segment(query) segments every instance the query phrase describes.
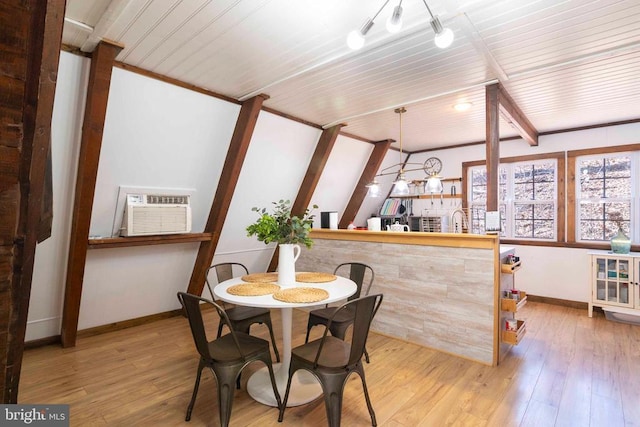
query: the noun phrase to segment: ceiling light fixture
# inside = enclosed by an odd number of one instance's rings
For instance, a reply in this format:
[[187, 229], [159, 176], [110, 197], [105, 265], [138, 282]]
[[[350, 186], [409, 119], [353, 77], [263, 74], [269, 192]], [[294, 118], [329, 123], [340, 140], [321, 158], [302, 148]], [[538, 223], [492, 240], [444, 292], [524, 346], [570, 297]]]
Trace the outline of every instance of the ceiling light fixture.
[[452, 30], [448, 28], [443, 27], [438, 17], [433, 15], [430, 9], [425, 0], [423, 1], [431, 17], [430, 23], [436, 35], [434, 39], [436, 46], [443, 49], [449, 47], [452, 43], [454, 39], [454, 34]]
[[[357, 50], [363, 47], [365, 42], [365, 37], [370, 30], [374, 26], [374, 21], [389, 2], [391, 0], [386, 0], [372, 18], [368, 18], [360, 28], [361, 29], [351, 31], [347, 37], [347, 44], [352, 50]], [[454, 39], [454, 34], [452, 30], [442, 26], [438, 16], [434, 16], [431, 11], [425, 0], [422, 0], [426, 7], [431, 18], [430, 24], [435, 34], [434, 42], [438, 48], [446, 48], [451, 45]], [[401, 6], [403, 0], [399, 0], [398, 4], [393, 10], [387, 21], [386, 26], [387, 30], [391, 33], [396, 33], [400, 31], [402, 27], [402, 16], [403, 10]]]
[[368, 187], [367, 197], [379, 197], [380, 193], [380, 185], [378, 181], [374, 178], [374, 180], [366, 185], [367, 189]]
[[402, 27], [402, 9], [401, 5], [403, 0], [400, 0], [399, 4], [393, 10], [393, 12], [388, 19], [386, 25], [387, 30], [391, 33], [396, 33], [400, 31]]
[[473, 104], [472, 103], [467, 101], [463, 101], [456, 104], [453, 107], [455, 110], [461, 112], [469, 110]]
[[398, 176], [394, 183], [391, 195], [396, 196], [403, 196], [409, 194], [409, 187], [404, 172], [403, 154], [402, 121], [402, 115], [406, 112], [406, 108], [402, 107], [394, 110], [399, 116], [399, 136], [400, 168]]

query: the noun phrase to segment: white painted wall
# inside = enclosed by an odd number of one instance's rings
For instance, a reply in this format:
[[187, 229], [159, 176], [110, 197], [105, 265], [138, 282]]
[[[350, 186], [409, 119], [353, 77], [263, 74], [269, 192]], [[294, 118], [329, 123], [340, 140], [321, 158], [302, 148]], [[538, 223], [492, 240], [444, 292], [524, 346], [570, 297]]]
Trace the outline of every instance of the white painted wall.
[[79, 150], [90, 60], [61, 51], [52, 119], [52, 157], [53, 211], [52, 236], [36, 246], [36, 250], [26, 337], [27, 341], [39, 338], [59, 335], [64, 294], [64, 282], [66, 277], [69, 237]]
[[[109, 235], [113, 226], [118, 186], [193, 188], [194, 232], [203, 229], [240, 107], [234, 104], [114, 68], [90, 232], [94, 235]], [[54, 189], [53, 237], [37, 246], [26, 340], [58, 335], [60, 331], [72, 206], [89, 61], [62, 51], [52, 123], [52, 142]], [[273, 201], [295, 198], [322, 130], [261, 111], [220, 239], [214, 262], [235, 260], [246, 264], [251, 271], [264, 271], [274, 249], [246, 236], [246, 227], [257, 218], [250, 207], [270, 207]], [[191, 274], [198, 243], [90, 250], [87, 258], [79, 325], [81, 329], [129, 319], [177, 308], [176, 290], [185, 289]], [[515, 246], [524, 263], [516, 278], [516, 285], [531, 294], [587, 302], [589, 288], [586, 250], [524, 246]], [[340, 135], [310, 203], [319, 205], [318, 211], [337, 210], [341, 216], [373, 146]], [[530, 147], [523, 141], [509, 141], [501, 145], [502, 157], [633, 143], [637, 143], [640, 123], [541, 137], [539, 147]], [[436, 156], [443, 160], [442, 176], [461, 176], [461, 162], [484, 159], [484, 145], [444, 150], [412, 156], [410, 162], [422, 163], [429, 156]], [[368, 217], [381, 208], [382, 199], [366, 199], [355, 219], [356, 225], [365, 225]], [[382, 168], [399, 163], [398, 152], [392, 151], [385, 156]], [[385, 195], [394, 176], [380, 177]], [[422, 178], [425, 174], [414, 172], [407, 177]]]

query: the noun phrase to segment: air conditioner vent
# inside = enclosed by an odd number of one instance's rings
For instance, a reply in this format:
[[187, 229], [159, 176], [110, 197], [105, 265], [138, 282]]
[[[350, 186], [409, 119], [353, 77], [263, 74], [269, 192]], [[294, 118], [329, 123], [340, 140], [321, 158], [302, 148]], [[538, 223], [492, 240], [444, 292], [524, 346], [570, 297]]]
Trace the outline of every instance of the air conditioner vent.
[[147, 204], [174, 204], [189, 205], [189, 196], [185, 195], [147, 195]]

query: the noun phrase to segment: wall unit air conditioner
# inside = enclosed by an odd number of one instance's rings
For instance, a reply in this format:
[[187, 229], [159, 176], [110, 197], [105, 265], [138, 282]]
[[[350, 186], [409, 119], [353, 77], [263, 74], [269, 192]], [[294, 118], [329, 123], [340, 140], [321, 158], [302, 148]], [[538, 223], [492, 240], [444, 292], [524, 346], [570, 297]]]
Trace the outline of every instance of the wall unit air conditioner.
[[121, 236], [135, 236], [168, 234], [187, 233], [191, 231], [192, 221], [191, 214], [190, 199], [188, 195], [164, 195], [142, 194], [127, 194], [121, 232]]

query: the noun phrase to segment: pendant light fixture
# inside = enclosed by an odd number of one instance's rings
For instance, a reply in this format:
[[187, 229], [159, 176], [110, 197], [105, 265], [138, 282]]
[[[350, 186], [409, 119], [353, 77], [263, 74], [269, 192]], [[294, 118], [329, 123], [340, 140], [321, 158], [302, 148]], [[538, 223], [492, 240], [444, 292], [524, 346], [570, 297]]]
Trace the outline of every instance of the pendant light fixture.
[[393, 196], [404, 196], [409, 195], [409, 187], [404, 172], [403, 145], [402, 122], [402, 116], [407, 110], [403, 107], [394, 110], [399, 116], [399, 139], [400, 159], [399, 163], [400, 167], [397, 179], [393, 182], [393, 188], [391, 194]]
[[366, 185], [367, 189], [368, 187], [367, 197], [375, 197], [373, 198], [379, 197], [380, 193], [380, 185], [378, 181], [374, 178], [374, 180]]
[[[425, 0], [422, 0], [425, 5], [430, 16], [430, 24], [435, 34], [434, 41], [437, 47], [445, 49], [450, 46], [454, 39], [454, 34], [452, 30], [443, 26], [438, 16], [434, 16]], [[347, 44], [352, 50], [357, 50], [363, 47], [365, 43], [365, 37], [373, 26], [375, 20], [389, 2], [391, 0], [386, 0], [372, 18], [368, 18], [358, 30], [351, 31], [347, 37]], [[402, 27], [402, 15], [403, 11], [402, 4], [403, 0], [399, 0], [398, 4], [393, 10], [387, 21], [386, 26], [387, 30], [391, 33], [396, 33], [400, 31]]]

